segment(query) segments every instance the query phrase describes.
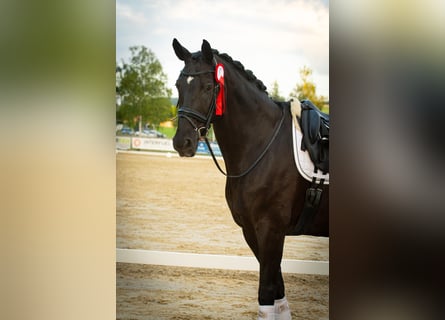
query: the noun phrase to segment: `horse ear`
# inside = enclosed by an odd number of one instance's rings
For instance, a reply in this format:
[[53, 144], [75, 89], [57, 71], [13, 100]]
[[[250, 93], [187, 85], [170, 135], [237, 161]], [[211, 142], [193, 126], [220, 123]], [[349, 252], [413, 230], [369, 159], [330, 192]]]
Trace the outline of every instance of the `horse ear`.
[[175, 52], [175, 53], [179, 59], [185, 62], [187, 60], [191, 57], [191, 53], [179, 43], [179, 42], [175, 37], [172, 44]]
[[213, 52], [211, 47], [208, 41], [204, 39], [202, 45], [201, 50], [204, 60], [210, 64], [213, 64]]

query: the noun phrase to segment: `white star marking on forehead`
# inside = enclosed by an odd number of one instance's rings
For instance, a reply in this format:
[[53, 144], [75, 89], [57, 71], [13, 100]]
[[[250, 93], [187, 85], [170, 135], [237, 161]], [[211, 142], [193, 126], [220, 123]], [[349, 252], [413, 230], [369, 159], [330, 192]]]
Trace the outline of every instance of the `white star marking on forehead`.
[[188, 76], [187, 80], [187, 84], [190, 84], [193, 79], [194, 81], [194, 77], [190, 76]]

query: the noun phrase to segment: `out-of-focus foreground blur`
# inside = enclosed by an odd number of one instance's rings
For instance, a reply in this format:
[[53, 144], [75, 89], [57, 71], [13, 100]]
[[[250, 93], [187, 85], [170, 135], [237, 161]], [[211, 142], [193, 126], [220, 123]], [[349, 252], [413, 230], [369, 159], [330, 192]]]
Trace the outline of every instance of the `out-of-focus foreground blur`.
[[115, 103], [115, 1], [3, 1], [0, 6], [0, 113], [0, 191], [1, 279], [0, 307], [2, 319], [115, 319], [115, 161], [114, 157]]
[[436, 319], [443, 314], [445, 219], [445, 145], [444, 141], [445, 99], [445, 4], [440, 1], [332, 1], [330, 5], [330, 80], [332, 129], [331, 160], [333, 183], [332, 182], [330, 257], [330, 314], [332, 319]]

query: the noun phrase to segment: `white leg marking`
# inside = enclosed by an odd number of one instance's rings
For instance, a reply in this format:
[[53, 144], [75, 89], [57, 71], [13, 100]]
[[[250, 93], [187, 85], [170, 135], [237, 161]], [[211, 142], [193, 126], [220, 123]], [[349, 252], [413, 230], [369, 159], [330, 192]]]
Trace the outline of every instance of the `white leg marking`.
[[275, 317], [274, 306], [266, 306], [260, 305], [259, 308], [258, 316], [258, 320], [275, 320]]
[[292, 318], [287, 299], [285, 297], [279, 300], [275, 300], [274, 304], [275, 312], [275, 320], [291, 320]]

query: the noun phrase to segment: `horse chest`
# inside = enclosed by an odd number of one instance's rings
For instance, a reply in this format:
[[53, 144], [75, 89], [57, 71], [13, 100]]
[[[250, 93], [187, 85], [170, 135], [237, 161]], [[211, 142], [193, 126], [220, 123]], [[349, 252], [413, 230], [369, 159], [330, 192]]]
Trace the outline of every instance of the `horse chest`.
[[251, 183], [244, 182], [237, 179], [228, 179], [226, 185], [226, 200], [234, 220], [239, 226], [243, 227], [247, 224], [252, 224], [252, 222], [255, 218], [254, 216], [259, 214], [262, 212], [270, 211], [269, 209], [274, 206], [273, 195], [272, 197], [267, 187], [260, 188], [255, 186]]

